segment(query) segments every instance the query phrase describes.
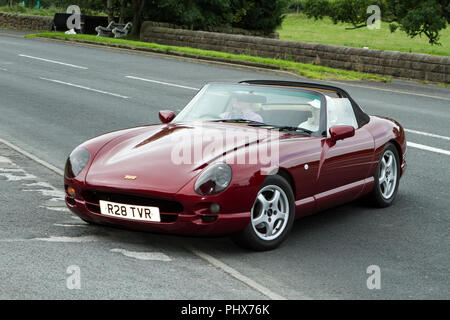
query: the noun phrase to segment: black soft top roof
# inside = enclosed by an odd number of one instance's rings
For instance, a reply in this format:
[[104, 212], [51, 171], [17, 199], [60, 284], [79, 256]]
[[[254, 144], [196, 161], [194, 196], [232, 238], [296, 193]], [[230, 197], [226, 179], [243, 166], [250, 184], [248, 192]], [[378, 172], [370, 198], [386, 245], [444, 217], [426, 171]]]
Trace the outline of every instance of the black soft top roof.
[[246, 80], [238, 83], [245, 84], [263, 85], [274, 86], [280, 86], [297, 88], [308, 89], [322, 93], [326, 95], [332, 96], [340, 98], [347, 98], [351, 102], [356, 118], [359, 127], [363, 126], [370, 121], [370, 118], [351, 97], [348, 92], [340, 88], [333, 86], [311, 83], [291, 81], [265, 80]]

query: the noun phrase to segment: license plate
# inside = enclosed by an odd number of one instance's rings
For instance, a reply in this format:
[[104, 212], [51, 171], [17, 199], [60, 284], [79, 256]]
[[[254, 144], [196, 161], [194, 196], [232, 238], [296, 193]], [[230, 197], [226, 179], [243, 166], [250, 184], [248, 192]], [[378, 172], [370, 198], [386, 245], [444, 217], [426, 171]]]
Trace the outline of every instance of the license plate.
[[131, 220], [161, 222], [160, 216], [159, 207], [152, 207], [132, 205], [111, 202], [100, 200], [100, 212], [105, 215], [127, 219]]

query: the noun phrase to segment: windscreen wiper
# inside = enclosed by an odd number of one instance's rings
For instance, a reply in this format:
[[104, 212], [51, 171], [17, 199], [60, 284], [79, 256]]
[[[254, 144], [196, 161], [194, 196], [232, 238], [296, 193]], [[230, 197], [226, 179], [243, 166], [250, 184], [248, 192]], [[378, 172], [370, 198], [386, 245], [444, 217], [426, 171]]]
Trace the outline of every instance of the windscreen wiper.
[[275, 129], [278, 129], [280, 131], [300, 132], [305, 133], [310, 135], [314, 132], [300, 127], [286, 126], [275, 126]]
[[262, 122], [251, 120], [239, 118], [237, 119], [224, 119], [214, 120], [211, 122], [217, 122], [236, 123], [245, 123], [249, 125], [260, 126], [265, 126], [274, 127], [272, 126]]

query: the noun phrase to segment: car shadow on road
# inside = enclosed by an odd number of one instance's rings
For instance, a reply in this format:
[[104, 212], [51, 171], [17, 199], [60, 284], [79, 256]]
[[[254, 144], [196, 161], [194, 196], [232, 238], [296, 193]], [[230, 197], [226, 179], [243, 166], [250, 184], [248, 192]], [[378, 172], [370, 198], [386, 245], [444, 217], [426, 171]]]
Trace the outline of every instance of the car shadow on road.
[[260, 254], [271, 255], [276, 252], [288, 252], [309, 249], [311, 245], [316, 246], [320, 243], [325, 247], [332, 247], [336, 240], [344, 242], [355, 236], [359, 238], [363, 235], [355, 235], [363, 224], [372, 223], [369, 216], [377, 213], [385, 215], [384, 209], [377, 209], [368, 204], [363, 198], [350, 203], [333, 208], [308, 216], [297, 219], [286, 241], [278, 248], [270, 253], [255, 252], [240, 247], [233, 242], [229, 236], [190, 236], [156, 233], [128, 230], [119, 227], [105, 226], [93, 226], [85, 231], [86, 233], [105, 236], [112, 242], [133, 246], [136, 250], [145, 251], [149, 249], [149, 244], [153, 248], [159, 248], [177, 252], [185, 252], [191, 248], [195, 248], [222, 256], [232, 256]]

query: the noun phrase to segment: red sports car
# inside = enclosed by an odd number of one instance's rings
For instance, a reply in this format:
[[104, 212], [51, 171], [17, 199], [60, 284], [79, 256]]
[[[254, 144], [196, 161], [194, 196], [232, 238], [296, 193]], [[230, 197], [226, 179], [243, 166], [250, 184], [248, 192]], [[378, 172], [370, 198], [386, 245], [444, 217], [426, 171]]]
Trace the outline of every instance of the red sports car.
[[192, 235], [230, 234], [237, 243], [255, 250], [273, 249], [286, 239], [295, 219], [366, 196], [375, 206], [384, 207], [391, 205], [396, 196], [400, 179], [405, 169], [406, 140], [402, 126], [394, 120], [366, 114], [346, 91], [336, 87], [307, 83], [280, 81], [253, 80], [236, 83], [213, 83], [205, 85], [178, 115], [170, 111], [160, 111], [159, 116], [163, 123], [116, 131], [92, 139], [78, 146], [70, 155], [66, 164], [64, 180], [67, 206], [86, 222], [120, 226], [134, 229]]

